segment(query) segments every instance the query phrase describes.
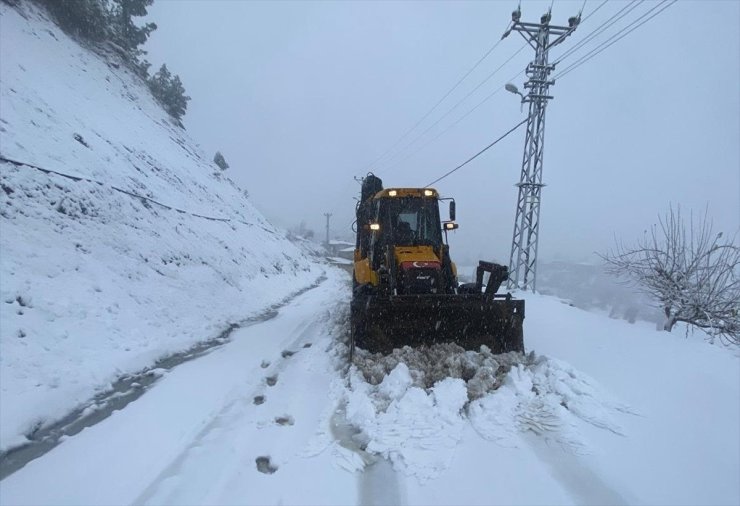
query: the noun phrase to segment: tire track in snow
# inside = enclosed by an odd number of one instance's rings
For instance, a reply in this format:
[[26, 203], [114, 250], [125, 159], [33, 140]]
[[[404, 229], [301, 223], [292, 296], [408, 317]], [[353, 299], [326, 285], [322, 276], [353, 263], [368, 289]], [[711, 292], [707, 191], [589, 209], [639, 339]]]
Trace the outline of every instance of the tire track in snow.
[[165, 373], [184, 363], [197, 359], [230, 342], [232, 333], [236, 330], [263, 323], [277, 317], [279, 309], [287, 305], [300, 296], [320, 286], [327, 278], [325, 272], [312, 284], [291, 294], [278, 303], [271, 306], [261, 313], [238, 322], [229, 324], [218, 336], [196, 344], [187, 350], [173, 354], [158, 360], [153, 366], [132, 374], [126, 374], [111, 383], [111, 388], [97, 395], [59, 420], [37, 427], [25, 437], [30, 441], [0, 453], [0, 480], [4, 479], [37, 458], [41, 457], [56, 447], [66, 438], [77, 434], [87, 427], [91, 427], [103, 421], [113, 413], [121, 410], [144, 395]]
[[351, 458], [350, 466], [361, 466], [362, 470], [357, 477], [357, 484], [359, 503], [366, 506], [397, 505], [407, 505], [406, 494], [402, 487], [401, 477], [395, 469], [390, 461], [377, 454], [373, 454], [364, 450], [354, 437], [361, 432], [346, 419], [346, 402], [342, 402], [336, 407], [330, 423], [331, 433], [337, 444], [349, 452], [345, 457]]
[[607, 484], [598, 474], [588, 467], [573, 453], [564, 448], [549, 446], [547, 440], [540, 436], [533, 433], [522, 434], [522, 439], [531, 447], [536, 456], [550, 467], [552, 476], [572, 495], [577, 504], [585, 506], [601, 505], [622, 506], [635, 503], [634, 499], [627, 501], [622, 495]]
[[367, 466], [363, 472], [358, 476], [358, 495], [360, 500], [360, 504], [370, 506], [379, 506], [392, 505], [403, 506], [407, 504], [405, 493], [402, 493], [401, 481], [397, 472], [390, 461], [379, 457], [376, 461]]

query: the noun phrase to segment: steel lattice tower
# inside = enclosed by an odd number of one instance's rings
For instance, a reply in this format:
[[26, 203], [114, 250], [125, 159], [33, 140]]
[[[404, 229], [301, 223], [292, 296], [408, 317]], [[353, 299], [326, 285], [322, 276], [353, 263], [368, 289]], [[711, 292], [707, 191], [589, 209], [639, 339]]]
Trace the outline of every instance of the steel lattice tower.
[[535, 289], [539, 232], [541, 194], [543, 186], [542, 177], [546, 107], [549, 100], [553, 98], [549, 93], [549, 86], [555, 83], [547, 78], [555, 66], [548, 63], [549, 49], [560, 43], [575, 30], [580, 20], [580, 15], [569, 19], [569, 27], [550, 25], [551, 11], [542, 16], [540, 23], [526, 23], [520, 21], [521, 12], [518, 8], [512, 15], [512, 25], [502, 37], [508, 36], [512, 31], [518, 31], [535, 50], [535, 58], [526, 68], [527, 81], [524, 86], [528, 93], [522, 96], [522, 103], [529, 103], [529, 111], [520, 179], [516, 186], [519, 188], [509, 267], [510, 275], [508, 283], [509, 288]]

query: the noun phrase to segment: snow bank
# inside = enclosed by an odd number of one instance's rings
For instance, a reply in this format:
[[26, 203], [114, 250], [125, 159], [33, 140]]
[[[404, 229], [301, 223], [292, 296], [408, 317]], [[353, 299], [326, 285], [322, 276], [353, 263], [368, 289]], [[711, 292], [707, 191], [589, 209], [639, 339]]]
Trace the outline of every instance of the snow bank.
[[615, 401], [591, 379], [563, 362], [531, 353], [527, 355], [516, 353], [493, 355], [484, 345], [479, 352], [466, 350], [454, 344], [447, 343], [414, 349], [405, 347], [385, 356], [358, 350], [348, 378], [345, 396], [346, 420], [358, 430], [353, 439], [364, 451], [389, 459], [396, 469], [423, 482], [435, 478], [449, 467], [466, 426], [472, 426], [479, 435], [504, 447], [518, 447], [524, 443], [522, 435], [532, 433], [558, 443], [572, 451], [588, 452], [588, 445], [577, 425], [581, 422], [622, 435], [623, 430], [614, 415], [634, 413], [626, 406]]
[[0, 156], [25, 164], [0, 162], [0, 393], [0, 449], [21, 443], [32, 429], [58, 417], [110, 384], [117, 376], [144, 368], [164, 356], [220, 334], [229, 325], [261, 311], [315, 282], [323, 270], [253, 209], [244, 192], [222, 174], [156, 104], [143, 83], [113, 55], [98, 55], [78, 45], [48, 20], [31, 2], [14, 8], [0, 2]]
[[535, 357], [532, 353], [525, 362], [512, 367], [506, 376], [502, 386], [495, 391], [471, 403], [468, 412], [472, 425], [481, 436], [505, 446], [516, 446], [520, 444], [519, 434], [531, 432], [580, 452], [588, 451], [588, 446], [577, 429], [577, 419], [619, 435], [624, 435], [624, 431], [615, 418], [616, 412], [635, 414], [628, 407], [611, 399], [592, 379], [563, 362], [545, 357]]

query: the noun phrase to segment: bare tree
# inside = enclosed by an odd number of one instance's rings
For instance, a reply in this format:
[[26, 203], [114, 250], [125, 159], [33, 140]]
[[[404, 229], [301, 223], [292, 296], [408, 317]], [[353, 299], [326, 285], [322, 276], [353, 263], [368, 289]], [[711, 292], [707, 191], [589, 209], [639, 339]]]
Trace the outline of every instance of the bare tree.
[[651, 227], [633, 247], [626, 247], [620, 242], [602, 258], [607, 262], [607, 271], [618, 276], [625, 276], [649, 295], [657, 299], [665, 315], [664, 330], [671, 332], [676, 322], [683, 322], [702, 329], [713, 338], [717, 337], [732, 344], [740, 344], [740, 249], [733, 239], [723, 239], [723, 233], [714, 234], [712, 223], [705, 212], [702, 219], [695, 222], [692, 214], [687, 225], [682, 218], [679, 207], [675, 210], [671, 207], [665, 216], [659, 217], [659, 223]]

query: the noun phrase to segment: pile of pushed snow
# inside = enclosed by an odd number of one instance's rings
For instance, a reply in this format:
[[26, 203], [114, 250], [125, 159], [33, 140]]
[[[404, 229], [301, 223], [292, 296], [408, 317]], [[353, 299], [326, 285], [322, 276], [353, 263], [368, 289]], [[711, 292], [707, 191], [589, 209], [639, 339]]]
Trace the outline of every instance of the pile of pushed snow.
[[105, 388], [120, 375], [151, 366], [157, 359], [218, 335], [225, 329], [314, 283], [323, 270], [262, 217], [246, 199], [246, 194], [214, 167], [154, 101], [143, 82], [113, 56], [102, 56], [83, 48], [64, 34], [33, 3], [21, 3], [16, 8], [0, 2], [0, 157], [23, 163], [0, 162], [0, 321], [0, 450], [22, 443], [32, 429], [57, 418]]
[[499, 387], [503, 379], [513, 364], [521, 363], [522, 358], [521, 354], [513, 352], [494, 356], [488, 347], [482, 346], [479, 352], [464, 349], [455, 343], [443, 343], [413, 348], [407, 346], [394, 350], [390, 355], [373, 354], [361, 349], [356, 350], [354, 364], [361, 372], [365, 381], [373, 385], [379, 384], [401, 364], [409, 364], [413, 386], [420, 388], [431, 388], [438, 382], [446, 378], [459, 378], [465, 382], [469, 400], [474, 400]]
[[[494, 355], [484, 345], [479, 352], [466, 350], [454, 344], [439, 344], [427, 347], [397, 349], [388, 357], [359, 350], [350, 371], [344, 394], [344, 408], [346, 419], [357, 431], [352, 437], [362, 451], [389, 459], [397, 470], [416, 477], [422, 482], [436, 477], [449, 466], [466, 426], [470, 425], [482, 437], [508, 447], [519, 446], [523, 434], [531, 432], [557, 442], [575, 451], [587, 451], [588, 445], [577, 426], [584, 423], [619, 434], [623, 431], [616, 419], [618, 413], [632, 413], [627, 407], [615, 401], [598, 387], [595, 381], [562, 362], [532, 353], [526, 355], [517, 353]], [[349, 459], [340, 450], [337, 455], [361, 468], [368, 459]]]

